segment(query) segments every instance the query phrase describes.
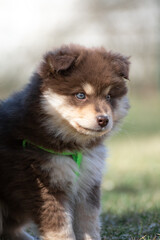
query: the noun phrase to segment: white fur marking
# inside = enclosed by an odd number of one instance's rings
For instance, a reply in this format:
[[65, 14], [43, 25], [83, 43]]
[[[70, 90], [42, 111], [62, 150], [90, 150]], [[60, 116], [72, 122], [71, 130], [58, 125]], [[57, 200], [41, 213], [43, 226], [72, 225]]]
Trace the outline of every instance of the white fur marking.
[[108, 95], [109, 92], [111, 88], [111, 86], [108, 86], [105, 90], [104, 88], [103, 94], [104, 92], [104, 95]]
[[87, 95], [93, 95], [95, 93], [95, 89], [94, 88], [91, 84], [87, 83], [84, 83], [86, 84], [82, 84], [84, 85], [82, 86], [84, 90]]

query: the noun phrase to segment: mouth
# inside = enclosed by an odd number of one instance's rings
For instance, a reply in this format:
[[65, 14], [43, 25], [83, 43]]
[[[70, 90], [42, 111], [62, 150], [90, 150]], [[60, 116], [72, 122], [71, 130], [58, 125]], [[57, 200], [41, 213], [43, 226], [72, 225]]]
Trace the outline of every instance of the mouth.
[[104, 127], [100, 129], [87, 128], [82, 126], [77, 123], [76, 123], [78, 130], [79, 130], [83, 133], [87, 133], [85, 132], [89, 133], [87, 135], [90, 133], [93, 134], [100, 133], [100, 135], [106, 133], [107, 129], [107, 128]]

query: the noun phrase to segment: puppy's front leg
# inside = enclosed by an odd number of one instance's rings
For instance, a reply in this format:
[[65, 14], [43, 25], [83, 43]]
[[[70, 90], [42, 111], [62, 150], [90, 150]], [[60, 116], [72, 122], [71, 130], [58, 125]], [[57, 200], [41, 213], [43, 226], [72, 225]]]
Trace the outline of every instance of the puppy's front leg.
[[99, 218], [100, 210], [100, 186], [98, 185], [96, 185], [92, 187], [92, 188], [85, 199], [78, 201], [76, 205], [75, 216], [74, 229], [76, 236], [76, 240], [99, 240], [101, 239], [100, 234], [100, 222]]
[[45, 193], [43, 196], [44, 200], [39, 207], [37, 206], [36, 212], [34, 212], [35, 216], [35, 221], [38, 226], [40, 234], [41, 239], [44, 240], [75, 240], [75, 237], [72, 226], [72, 214], [70, 204], [65, 193], [63, 192], [58, 192], [53, 194]]

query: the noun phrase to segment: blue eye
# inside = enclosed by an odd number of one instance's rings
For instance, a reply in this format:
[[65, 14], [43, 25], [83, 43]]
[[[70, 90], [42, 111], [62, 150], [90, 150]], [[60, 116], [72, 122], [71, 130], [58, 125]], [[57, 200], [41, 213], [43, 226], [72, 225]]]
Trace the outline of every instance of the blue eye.
[[107, 94], [106, 99], [108, 102], [111, 100], [111, 96], [109, 95], [108, 96]]
[[79, 99], [85, 99], [86, 97], [87, 96], [83, 93], [77, 93], [75, 96]]

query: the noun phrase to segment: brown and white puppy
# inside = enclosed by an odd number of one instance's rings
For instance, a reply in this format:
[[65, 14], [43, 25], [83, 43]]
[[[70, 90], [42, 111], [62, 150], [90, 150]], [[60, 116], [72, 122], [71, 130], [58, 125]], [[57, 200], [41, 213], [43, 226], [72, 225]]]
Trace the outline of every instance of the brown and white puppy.
[[[127, 88], [125, 79], [128, 79], [129, 67], [129, 62], [127, 57], [107, 51], [102, 48], [87, 48], [75, 45], [69, 45], [48, 53], [44, 57], [38, 69], [31, 79], [30, 83], [20, 92], [15, 94], [0, 104], [0, 237], [5, 235], [14, 240], [25, 240], [33, 239], [22, 230], [26, 224], [33, 222], [37, 225], [40, 237], [44, 240], [100, 240], [100, 224], [99, 220], [100, 206], [100, 188], [103, 168], [106, 155], [103, 140], [110, 134], [127, 112], [129, 106], [127, 98]], [[59, 153], [80, 151], [83, 155], [80, 169], [71, 156], [67, 156]], [[21, 146], [24, 139], [32, 143], [24, 147]], [[57, 153], [47, 152], [46, 148]], [[75, 172], [79, 172], [78, 177]]]

